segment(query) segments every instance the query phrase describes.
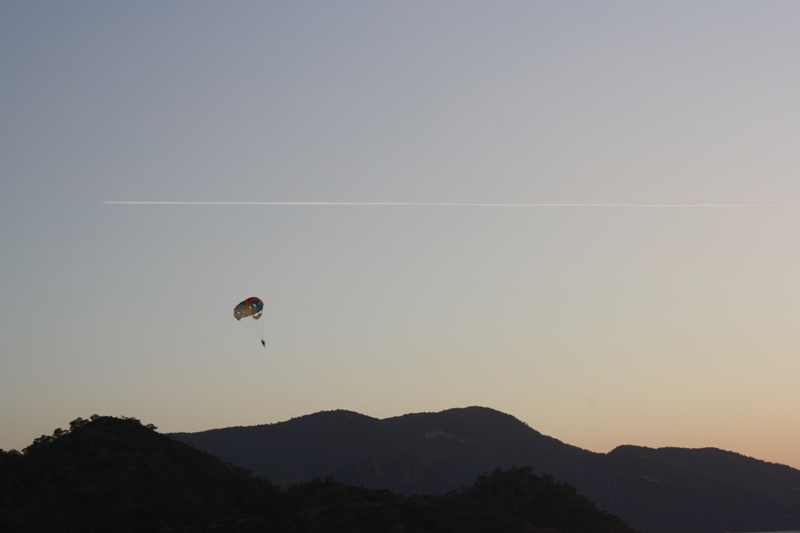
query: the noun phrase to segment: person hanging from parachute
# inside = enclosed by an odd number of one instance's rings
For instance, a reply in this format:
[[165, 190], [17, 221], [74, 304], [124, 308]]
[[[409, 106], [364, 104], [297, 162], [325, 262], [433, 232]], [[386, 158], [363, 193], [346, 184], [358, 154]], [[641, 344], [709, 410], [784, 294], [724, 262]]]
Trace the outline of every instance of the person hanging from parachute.
[[236, 305], [233, 312], [235, 319], [244, 325], [260, 339], [263, 347], [266, 347], [263, 325], [259, 320], [263, 313], [264, 304], [262, 300], [256, 297], [250, 297]]

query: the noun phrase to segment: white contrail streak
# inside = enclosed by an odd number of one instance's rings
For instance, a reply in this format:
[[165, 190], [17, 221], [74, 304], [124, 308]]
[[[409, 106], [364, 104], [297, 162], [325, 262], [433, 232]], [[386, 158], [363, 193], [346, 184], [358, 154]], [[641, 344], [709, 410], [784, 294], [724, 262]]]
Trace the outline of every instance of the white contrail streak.
[[612, 208], [798, 208], [800, 204], [717, 204], [713, 203], [657, 204], [611, 203], [461, 203], [439, 202], [320, 202], [274, 201], [270, 202], [256, 201], [106, 201], [102, 204], [131, 205], [200, 205], [223, 206], [410, 206], [433, 207], [474, 207], [497, 208], [534, 208], [538, 207], [565, 208], [584, 208], [589, 207]]

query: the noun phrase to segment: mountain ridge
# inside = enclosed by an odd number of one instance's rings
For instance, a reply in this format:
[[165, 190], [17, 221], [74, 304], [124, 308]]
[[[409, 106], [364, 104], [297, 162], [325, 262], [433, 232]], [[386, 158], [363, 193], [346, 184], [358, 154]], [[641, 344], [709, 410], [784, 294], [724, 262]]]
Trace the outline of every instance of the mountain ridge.
[[380, 420], [350, 411], [324, 411], [273, 424], [170, 435], [283, 485], [328, 475], [350, 485], [389, 490], [406, 494], [443, 494], [470, 482], [476, 476], [497, 468], [530, 467], [535, 474], [548, 474], [560, 481], [570, 483], [604, 509], [616, 515], [636, 529], [647, 533], [745, 531], [797, 529], [800, 524], [800, 471], [716, 448], [693, 449], [668, 447], [658, 449], [624, 444], [605, 454], [584, 450], [538, 432], [512, 416], [486, 407], [473, 406], [432, 413], [413, 413]]
[[92, 416], [91, 420], [76, 419], [68, 430], [56, 429], [52, 436], [42, 436], [21, 452], [0, 450], [0, 530], [10, 532], [83, 531], [87, 532], [194, 531], [231, 531], [277, 533], [345, 533], [436, 533], [440, 532], [493, 533], [500, 531], [529, 531], [535, 533], [637, 533], [622, 521], [597, 507], [573, 487], [546, 476], [535, 476], [528, 468], [512, 469], [478, 477], [470, 487], [444, 496], [416, 496], [409, 498], [388, 491], [347, 486], [331, 478], [313, 480], [283, 489], [189, 445], [156, 432], [152, 425], [144, 426], [136, 419]]

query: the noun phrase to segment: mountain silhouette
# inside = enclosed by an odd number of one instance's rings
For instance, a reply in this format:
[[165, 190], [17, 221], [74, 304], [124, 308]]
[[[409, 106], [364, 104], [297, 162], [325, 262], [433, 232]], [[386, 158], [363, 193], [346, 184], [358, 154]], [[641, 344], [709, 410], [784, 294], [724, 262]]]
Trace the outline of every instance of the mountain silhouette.
[[560, 483], [548, 476], [537, 476], [526, 468], [503, 469], [477, 478], [472, 486], [441, 496], [414, 496], [410, 498], [389, 491], [347, 486], [331, 477], [296, 484], [284, 489], [174, 439], [162, 435], [134, 420], [95, 416], [91, 422], [79, 419], [71, 424], [71, 429], [38, 439], [22, 453], [0, 451], [0, 531], [34, 532], [71, 531], [92, 532], [120, 531], [125, 532], [154, 531], [331, 532], [410, 533], [443, 532], [486, 533], [520, 531], [556, 533], [637, 533], [620, 520], [596, 507], [570, 485]]
[[[594, 454], [540, 434], [508, 415], [484, 408], [452, 409], [441, 413], [421, 413], [380, 420], [349, 411], [322, 412], [275, 424], [247, 427], [235, 427], [190, 434], [174, 433], [170, 435], [281, 484], [289, 484], [329, 475], [349, 484], [394, 490], [408, 494], [441, 494], [472, 481], [481, 473], [515, 465], [529, 466], [535, 471], [546, 470], [561, 480], [577, 472]], [[552, 465], [564, 465], [554, 471]]]
[[647, 448], [623, 445], [606, 454], [583, 450], [537, 432], [512, 416], [485, 407], [468, 407], [433, 413], [410, 414], [381, 420], [348, 411], [321, 412], [274, 424], [218, 429], [194, 433], [177, 433], [170, 435], [280, 484], [292, 484], [330, 475], [346, 484], [376, 489], [386, 489], [404, 494], [442, 494], [472, 482], [479, 475], [499, 468], [528, 467], [535, 474], [548, 474], [572, 485], [598, 505], [644, 533], [790, 530], [800, 528], [800, 471], [717, 449]]

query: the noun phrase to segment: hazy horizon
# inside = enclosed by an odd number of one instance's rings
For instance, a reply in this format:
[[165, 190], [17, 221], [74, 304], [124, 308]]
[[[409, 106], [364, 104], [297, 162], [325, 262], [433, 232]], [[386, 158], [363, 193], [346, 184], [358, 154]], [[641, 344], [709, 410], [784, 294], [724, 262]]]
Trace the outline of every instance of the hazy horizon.
[[[800, 3], [787, 1], [613, 2], [204, 2], [29, 2], [0, 3], [0, 340], [0, 449], [23, 448], [40, 435], [92, 414], [135, 417], [167, 433], [270, 423], [325, 410], [347, 409], [378, 418], [476, 405], [508, 413], [547, 435], [591, 451], [606, 452], [619, 445], [715, 447], [800, 469], [800, 178], [800, 32]], [[251, 295], [263, 298], [267, 348], [232, 317], [233, 306]]]

